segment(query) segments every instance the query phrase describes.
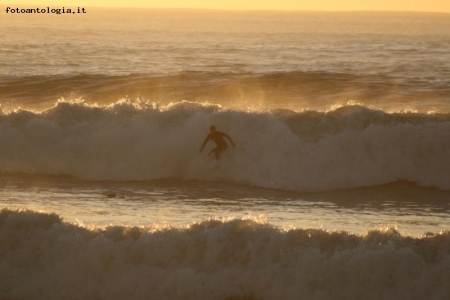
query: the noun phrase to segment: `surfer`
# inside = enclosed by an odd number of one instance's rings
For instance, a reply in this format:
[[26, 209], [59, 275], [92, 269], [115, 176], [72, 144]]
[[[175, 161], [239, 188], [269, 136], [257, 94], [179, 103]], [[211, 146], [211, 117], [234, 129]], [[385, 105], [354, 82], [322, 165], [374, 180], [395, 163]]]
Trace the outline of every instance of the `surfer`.
[[234, 147], [235, 145], [233, 141], [229, 135], [225, 133], [216, 130], [215, 126], [211, 126], [210, 128], [210, 132], [207, 136], [199, 152], [201, 153], [204, 147], [207, 143], [211, 139], [217, 146], [208, 153], [210, 154], [214, 152], [216, 160], [218, 160], [220, 156], [220, 154], [226, 150], [228, 146], [224, 138], [230, 139], [229, 140], [233, 146]]

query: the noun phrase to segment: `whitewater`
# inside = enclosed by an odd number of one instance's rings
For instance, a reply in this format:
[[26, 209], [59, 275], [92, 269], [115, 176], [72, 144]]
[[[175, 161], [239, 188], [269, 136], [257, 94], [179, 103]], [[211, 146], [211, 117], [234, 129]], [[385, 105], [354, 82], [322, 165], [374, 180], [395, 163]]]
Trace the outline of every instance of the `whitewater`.
[[29, 211], [16, 212], [5, 210], [0, 212], [0, 253], [2, 260], [0, 267], [0, 293], [15, 299], [188, 299], [428, 299], [445, 299], [450, 291], [447, 283], [450, 278], [450, 240], [448, 232], [428, 235], [418, 239], [403, 237], [395, 230], [371, 231], [362, 236], [340, 232], [330, 233], [319, 230], [308, 230], [302, 229], [283, 231], [255, 220], [205, 221], [183, 229], [166, 228], [162, 229], [112, 226], [104, 229], [88, 229], [62, 222], [59, 216], [52, 214], [40, 214]]
[[[421, 186], [435, 187], [444, 190], [450, 189], [448, 155], [450, 148], [450, 114], [387, 113], [359, 105], [348, 105], [324, 112], [310, 111], [296, 112], [288, 110], [257, 111], [222, 108], [218, 105], [199, 104], [185, 101], [165, 106], [143, 101], [132, 102], [124, 100], [110, 106], [93, 106], [80, 102], [59, 102], [52, 108], [40, 113], [21, 110], [0, 116], [0, 140], [7, 141], [0, 149], [0, 168], [2, 172], [70, 176], [91, 180], [141, 180], [176, 179], [216, 180], [263, 187], [305, 192], [324, 191], [375, 186], [400, 181], [409, 181]], [[225, 153], [219, 172], [212, 172], [207, 168], [212, 159], [198, 154], [198, 150], [211, 125], [231, 135], [238, 146]]]

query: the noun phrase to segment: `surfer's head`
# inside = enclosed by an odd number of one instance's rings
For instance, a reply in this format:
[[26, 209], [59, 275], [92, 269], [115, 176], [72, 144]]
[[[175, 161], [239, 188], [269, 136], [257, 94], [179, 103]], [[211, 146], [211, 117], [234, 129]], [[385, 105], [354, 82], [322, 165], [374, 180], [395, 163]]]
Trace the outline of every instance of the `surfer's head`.
[[211, 126], [210, 128], [210, 132], [215, 132], [216, 131], [216, 127], [215, 126]]

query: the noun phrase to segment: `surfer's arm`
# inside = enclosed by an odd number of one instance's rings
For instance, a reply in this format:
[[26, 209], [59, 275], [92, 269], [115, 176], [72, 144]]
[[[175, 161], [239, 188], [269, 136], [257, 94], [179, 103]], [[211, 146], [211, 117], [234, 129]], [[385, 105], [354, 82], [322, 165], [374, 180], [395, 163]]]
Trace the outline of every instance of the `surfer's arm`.
[[205, 139], [202, 145], [200, 150], [198, 151], [201, 153], [205, 145], [206, 145], [210, 138], [210, 135], [208, 135]]
[[228, 134], [224, 134], [225, 137], [229, 139], [229, 140], [233, 146], [234, 148], [235, 145], [232, 139]]

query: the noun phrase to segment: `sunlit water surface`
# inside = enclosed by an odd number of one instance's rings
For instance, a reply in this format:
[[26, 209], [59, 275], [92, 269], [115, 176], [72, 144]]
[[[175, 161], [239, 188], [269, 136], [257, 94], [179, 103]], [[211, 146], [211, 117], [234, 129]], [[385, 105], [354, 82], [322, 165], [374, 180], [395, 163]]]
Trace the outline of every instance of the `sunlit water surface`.
[[426, 232], [436, 232], [450, 228], [450, 193], [416, 186], [408, 183], [400, 183], [373, 188], [364, 188], [323, 193], [296, 193], [213, 182], [181, 181], [170, 180], [147, 182], [113, 182], [109, 181], [95, 182], [80, 181], [68, 178], [44, 177], [2, 176], [0, 195], [0, 207], [11, 209], [28, 209], [58, 214], [66, 221], [87, 226], [127, 225], [132, 226], [159, 227], [168, 225], [181, 227], [212, 218], [257, 218], [281, 228], [319, 228], [332, 231], [346, 231], [360, 234], [372, 229], [383, 227], [394, 227], [405, 235], [419, 236]]

